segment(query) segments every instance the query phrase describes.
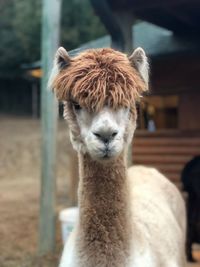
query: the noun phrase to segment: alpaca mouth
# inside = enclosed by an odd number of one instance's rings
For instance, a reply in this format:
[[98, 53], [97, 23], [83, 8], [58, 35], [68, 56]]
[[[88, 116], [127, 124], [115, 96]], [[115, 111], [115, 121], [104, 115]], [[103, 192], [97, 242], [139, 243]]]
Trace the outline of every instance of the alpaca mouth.
[[103, 158], [105, 159], [110, 157], [111, 156], [110, 153], [111, 155], [109, 147], [106, 145], [105, 149], [103, 151]]
[[106, 160], [114, 158], [116, 156], [115, 153], [112, 153], [114, 152], [110, 149], [106, 147], [102, 152], [103, 152], [101, 159]]
[[100, 149], [98, 155], [99, 153], [98, 157], [101, 161], [102, 158], [103, 160], [106, 159], [104, 160], [111, 158], [112, 156], [111, 150], [107, 147], [109, 146], [104, 147], [106, 148]]
[[107, 159], [111, 157], [110, 156], [107, 152], [105, 155], [104, 153], [103, 159]]

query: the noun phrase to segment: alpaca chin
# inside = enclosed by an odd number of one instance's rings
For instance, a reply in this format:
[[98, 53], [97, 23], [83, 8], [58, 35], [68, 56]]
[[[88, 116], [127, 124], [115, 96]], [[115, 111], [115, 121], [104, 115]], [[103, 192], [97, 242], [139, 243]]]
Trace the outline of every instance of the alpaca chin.
[[118, 152], [109, 151], [111, 152], [104, 154], [106, 153], [101, 154], [103, 153], [95, 154], [91, 154], [91, 153], [89, 154], [91, 158], [92, 158], [102, 164], [109, 164], [116, 160], [117, 160], [118, 156], [119, 158], [122, 153], [122, 151], [116, 151]]
[[109, 162], [114, 160], [122, 153], [124, 144], [123, 140], [114, 140], [113, 143], [112, 143], [107, 146], [106, 146], [97, 140], [96, 139], [96, 143], [93, 139], [93, 142], [89, 143], [87, 143], [87, 151], [88, 153], [93, 159], [103, 163]]

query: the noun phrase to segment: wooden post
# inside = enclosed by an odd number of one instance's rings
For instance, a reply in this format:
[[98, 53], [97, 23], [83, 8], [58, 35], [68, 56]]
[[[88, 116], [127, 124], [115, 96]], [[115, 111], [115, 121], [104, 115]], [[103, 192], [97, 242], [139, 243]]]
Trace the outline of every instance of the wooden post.
[[122, 34], [124, 42], [123, 47], [121, 47], [121, 50], [126, 53], [130, 55], [133, 51], [133, 33], [132, 28], [135, 20], [133, 15], [132, 12], [128, 12], [121, 10], [122, 11], [113, 12], [113, 15], [118, 24]]
[[61, 0], [43, 0], [42, 21], [42, 68], [43, 72], [42, 83], [41, 111], [42, 123], [42, 159], [41, 182], [40, 214], [39, 231], [39, 253], [44, 254], [53, 251], [55, 247], [55, 191], [56, 187], [55, 178], [56, 148], [57, 113], [57, 102], [53, 93], [49, 90], [47, 88], [48, 77], [51, 69], [54, 56], [59, 44], [60, 20], [60, 14]]

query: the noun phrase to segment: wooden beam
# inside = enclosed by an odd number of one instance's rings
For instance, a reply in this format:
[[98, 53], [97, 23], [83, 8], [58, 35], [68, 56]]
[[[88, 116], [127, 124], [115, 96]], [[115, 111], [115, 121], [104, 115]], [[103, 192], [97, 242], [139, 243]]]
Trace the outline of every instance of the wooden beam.
[[119, 26], [121, 32], [123, 36], [124, 44], [122, 51], [130, 55], [133, 51], [133, 34], [132, 27], [134, 23], [134, 17], [132, 13], [127, 11], [126, 12], [118, 10], [119, 11], [113, 12], [113, 15], [115, 19]]
[[117, 10], [118, 9], [123, 10], [121, 9], [126, 9], [136, 11], [144, 10], [144, 9], [148, 10], [149, 8], [149, 11], [154, 8], [162, 8], [179, 6], [181, 5], [188, 4], [192, 5], [193, 4], [199, 3], [199, 0], [167, 0], [169, 1], [154, 0], [148, 1], [150, 0], [134, 0], [130, 1], [128, 0], [124, 1], [118, 0], [119, 1], [113, 0], [108, 0], [109, 4], [111, 5], [113, 9]]
[[91, 3], [96, 13], [97, 13], [108, 32], [111, 36], [111, 46], [115, 49], [119, 50], [124, 51], [124, 42], [125, 42], [124, 38], [123, 33], [121, 30], [120, 24], [117, 22], [112, 10], [109, 5], [107, 1], [108, 0], [100, 0], [102, 1], [96, 0], [90, 0]]
[[42, 66], [43, 74], [41, 87], [42, 87], [41, 109], [42, 125], [42, 159], [41, 182], [40, 214], [39, 237], [39, 254], [45, 254], [54, 250], [55, 244], [55, 174], [56, 152], [56, 141], [57, 119], [57, 102], [52, 92], [47, 89], [48, 76], [52, 67], [52, 64], [55, 53], [59, 43], [60, 21], [60, 14], [61, 0], [51, 0], [51, 4], [48, 0], [43, 0], [42, 17]]

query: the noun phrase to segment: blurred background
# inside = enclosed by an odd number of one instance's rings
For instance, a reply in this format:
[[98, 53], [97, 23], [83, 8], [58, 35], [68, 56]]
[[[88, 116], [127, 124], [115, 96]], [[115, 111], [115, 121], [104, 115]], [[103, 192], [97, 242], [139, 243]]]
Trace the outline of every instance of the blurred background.
[[[0, 144], [0, 267], [45, 267], [57, 266], [62, 249], [62, 236], [58, 213], [63, 209], [77, 204], [76, 194], [78, 181], [77, 158], [71, 147], [66, 124], [62, 118], [62, 105], [59, 105], [58, 119], [53, 119], [56, 112], [52, 105], [41, 100], [44, 93], [48, 71], [51, 67], [53, 56], [58, 45], [65, 47], [72, 57], [88, 48], [111, 47], [129, 54], [140, 45], [146, 52], [150, 61], [150, 92], [145, 95], [138, 106], [138, 127], [131, 151], [130, 163], [146, 165], [156, 167], [174, 183], [184, 195], [188, 212], [187, 254], [189, 260], [200, 260], [199, 246], [200, 236], [200, 87], [200, 2], [196, 0], [170, 0], [166, 1], [148, 0], [62, 0], [43, 1], [39, 0], [0, 0]], [[45, 145], [49, 146], [53, 162], [53, 170], [46, 162]], [[56, 134], [51, 136], [50, 144], [44, 142], [45, 137], [52, 124]], [[49, 237], [45, 235], [44, 229], [54, 229], [53, 235]], [[53, 185], [50, 193], [45, 187], [45, 183]], [[49, 219], [45, 213], [45, 209], [54, 215]], [[44, 200], [54, 205], [45, 207]], [[48, 170], [51, 176], [48, 180]], [[48, 19], [56, 23], [49, 23]], [[45, 120], [50, 127], [46, 127]]]

